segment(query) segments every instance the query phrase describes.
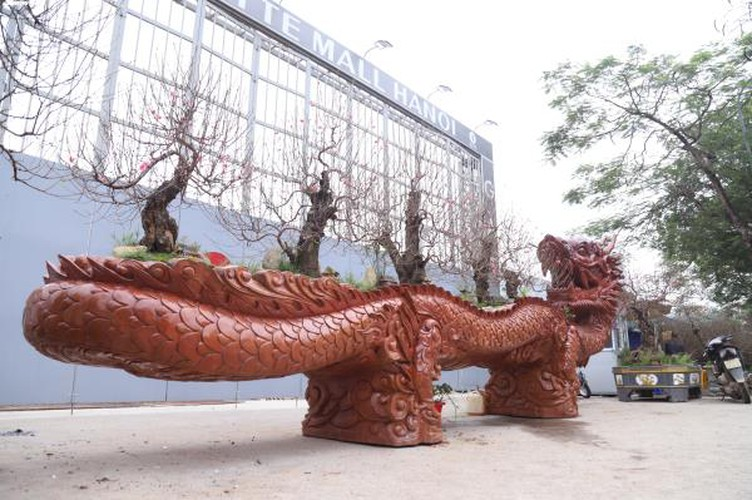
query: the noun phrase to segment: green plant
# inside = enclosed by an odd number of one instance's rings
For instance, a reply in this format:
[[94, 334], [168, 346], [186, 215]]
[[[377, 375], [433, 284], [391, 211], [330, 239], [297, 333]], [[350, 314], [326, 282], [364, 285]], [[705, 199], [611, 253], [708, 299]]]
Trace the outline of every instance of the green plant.
[[357, 285], [357, 288], [361, 291], [368, 291], [376, 289], [377, 287], [375, 283], [371, 284], [368, 284], [361, 281], [359, 281]]
[[628, 346], [624, 346], [617, 355], [618, 364], [624, 366], [628, 365], [631, 357], [632, 352]]
[[354, 287], [361, 291], [368, 291], [373, 289], [377, 286], [375, 283], [371, 284], [367, 283], [363, 280], [358, 280], [352, 272], [348, 272], [342, 280], [342, 282]]
[[177, 247], [181, 253], [190, 254], [201, 254], [201, 245], [195, 241], [193, 242], [189, 241], [183, 236], [179, 241]]
[[245, 262], [247, 261], [242, 261], [237, 264], [238, 266], [246, 269], [249, 273], [254, 274], [261, 270], [262, 268], [261, 264], [251, 261]]
[[152, 261], [167, 262], [177, 257], [176, 255], [171, 253], [153, 252], [148, 252], [144, 246], [137, 246], [132, 250], [122, 250], [118, 255], [122, 258], [143, 261]]
[[113, 234], [112, 236], [115, 246], [138, 246], [141, 238], [138, 232], [128, 232], [118, 236]]
[[696, 364], [696, 361], [692, 358], [690, 354], [686, 353], [678, 353], [680, 354], [665, 355], [662, 359], [662, 364]]
[[437, 402], [443, 401], [444, 397], [452, 393], [453, 391], [452, 387], [447, 383], [440, 384], [433, 384], [433, 393], [434, 401], [439, 401]]
[[654, 365], [696, 364], [695, 360], [687, 353], [673, 354], [669, 355], [655, 349], [639, 349], [632, 351], [625, 347], [618, 355], [619, 364], [623, 366]]
[[474, 293], [467, 289], [463, 289], [465, 288], [459, 290], [460, 294], [460, 298], [466, 301], [471, 303], [475, 303], [476, 302], [476, 298]]
[[575, 319], [575, 315], [574, 314], [569, 306], [565, 305], [564, 307], [563, 305], [563, 312], [567, 321], [570, 322], [574, 320]]
[[287, 271], [295, 273], [299, 273], [299, 269], [292, 263], [287, 259], [282, 259], [279, 263], [278, 270], [281, 271]]
[[488, 300], [484, 301], [478, 303], [478, 307], [482, 308], [489, 307], [498, 307], [503, 306], [508, 304], [513, 301], [500, 297], [489, 297]]

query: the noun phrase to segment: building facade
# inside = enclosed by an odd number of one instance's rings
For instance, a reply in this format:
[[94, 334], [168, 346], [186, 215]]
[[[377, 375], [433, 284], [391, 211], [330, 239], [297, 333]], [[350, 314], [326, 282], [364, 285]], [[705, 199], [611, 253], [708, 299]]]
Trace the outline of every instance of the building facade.
[[[166, 138], [181, 118], [175, 111], [198, 98], [202, 103], [190, 117], [191, 141], [206, 140], [196, 181], [183, 194], [198, 207], [221, 206], [257, 219], [299, 227], [304, 219], [306, 185], [326, 168], [349, 216], [332, 227], [331, 242], [343, 237], [357, 249], [325, 248], [324, 262], [342, 271], [364, 267], [356, 246], [387, 221], [398, 245], [404, 233], [404, 208], [411, 186], [419, 186], [426, 211], [439, 215], [425, 230], [426, 245], [445, 262], [459, 262], [459, 235], [466, 231], [469, 206], [480, 203], [493, 207], [494, 185], [491, 144], [425, 98], [271, 0], [69, 0], [54, 20], [64, 35], [46, 45], [49, 50], [40, 56], [39, 69], [55, 83], [41, 91], [19, 89], [3, 102], [2, 145], [24, 153], [26, 162], [39, 172], [102, 170], [108, 178], [134, 180], [143, 188], [154, 189], [169, 176], [176, 160], [155, 161]], [[179, 384], [141, 379], [103, 369], [69, 367], [42, 358], [23, 342], [20, 326], [23, 299], [39, 282], [43, 262], [58, 253], [110, 253], [113, 237], [139, 228], [118, 210], [115, 218], [85, 197], [72, 201], [44, 195], [4, 180], [0, 193], [3, 210], [0, 245], [5, 276], [12, 277], [13, 287], [3, 286], [2, 317], [11, 348], [1, 355], [0, 405], [76, 401], [223, 399], [302, 395], [303, 377], [238, 384]], [[179, 209], [180, 226], [204, 247], [222, 249], [236, 261], [256, 258], [266, 247], [237, 242], [200, 208], [186, 206]], [[3, 16], [10, 36], [45, 38], [30, 25], [12, 25], [12, 16]], [[448, 375], [448, 382], [473, 387], [482, 384], [482, 375], [472, 371]], [[32, 119], [49, 123], [39, 134], [22, 134]], [[51, 173], [44, 190], [66, 189]], [[6, 87], [14, 81], [8, 74], [0, 74]], [[215, 135], [199, 135], [196, 130], [211, 129]], [[20, 8], [10, 1], [3, 9]]]

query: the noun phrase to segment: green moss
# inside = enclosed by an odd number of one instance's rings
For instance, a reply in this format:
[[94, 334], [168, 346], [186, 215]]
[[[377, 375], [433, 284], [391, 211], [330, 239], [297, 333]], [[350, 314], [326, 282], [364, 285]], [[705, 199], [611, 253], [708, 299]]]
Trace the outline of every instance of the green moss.
[[123, 250], [119, 252], [118, 257], [141, 261], [150, 261], [167, 262], [174, 259], [182, 257], [182, 255], [172, 253], [154, 252], [150, 252], [141, 248], [134, 248], [132, 251], [128, 250]]

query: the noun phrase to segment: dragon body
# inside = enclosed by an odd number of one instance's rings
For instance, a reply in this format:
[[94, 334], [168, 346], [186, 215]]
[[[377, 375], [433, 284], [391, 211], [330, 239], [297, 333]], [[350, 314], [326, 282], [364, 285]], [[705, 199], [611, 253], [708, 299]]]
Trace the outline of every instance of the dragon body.
[[250, 380], [304, 373], [310, 378], [306, 395], [310, 408], [302, 427], [305, 435], [368, 443], [396, 446], [441, 442], [440, 416], [432, 403], [432, 385], [442, 370], [481, 365], [492, 373], [485, 392], [487, 413], [542, 417], [576, 416], [577, 366], [604, 346], [617, 306], [620, 273], [617, 259], [594, 243], [569, 243], [547, 235], [538, 248], [543, 268], [553, 274], [549, 300], [523, 299], [494, 312], [483, 311], [432, 285], [390, 287], [364, 293], [330, 278], [312, 279], [289, 273], [268, 271], [252, 274], [240, 266], [214, 267], [191, 259], [162, 263], [91, 257], [61, 257], [58, 269], [48, 264], [47, 283], [30, 294], [24, 314], [25, 338], [40, 352], [59, 361], [120, 368], [139, 376], [171, 380]]

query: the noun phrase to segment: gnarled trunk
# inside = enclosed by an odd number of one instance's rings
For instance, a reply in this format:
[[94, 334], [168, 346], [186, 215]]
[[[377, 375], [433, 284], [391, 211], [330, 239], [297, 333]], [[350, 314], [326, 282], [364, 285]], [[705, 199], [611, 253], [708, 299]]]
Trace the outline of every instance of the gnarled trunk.
[[[472, 262], [473, 276], [476, 298], [479, 304], [485, 303], [489, 301], [490, 295], [489, 291], [491, 278], [492, 264], [496, 254], [496, 234], [495, 229], [492, 231], [484, 231], [479, 240], [479, 246], [477, 250], [476, 257]], [[486, 218], [485, 213], [479, 222], [483, 222]]]
[[190, 177], [200, 161], [200, 154], [192, 151], [188, 157], [178, 156], [178, 162], [172, 178], [166, 180], [156, 189], [150, 193], [146, 199], [146, 204], [141, 212], [142, 226], [144, 230], [144, 236], [140, 242], [153, 252], [164, 252], [169, 253], [177, 251], [178, 224], [170, 215], [167, 209], [170, 203], [176, 199], [187, 187]]
[[326, 227], [329, 221], [335, 219], [337, 210], [334, 204], [334, 196], [330, 185], [329, 172], [324, 169], [318, 180], [318, 189], [307, 193], [312, 205], [309, 210], [295, 247], [283, 246], [283, 250], [296, 270], [302, 274], [313, 277], [320, 277], [320, 268], [319, 257], [321, 242], [324, 236]]
[[146, 246], [149, 251], [170, 253], [175, 251], [178, 237], [178, 225], [174, 218], [170, 216], [167, 208], [182, 190], [174, 178], [164, 182], [148, 197], [145, 205], [141, 212], [141, 218], [144, 235], [139, 244]]
[[490, 283], [489, 273], [487, 269], [479, 268], [474, 270], [473, 274], [473, 278], [475, 286], [475, 293], [478, 304], [488, 303], [491, 295], [489, 293]]
[[509, 270], [504, 270], [503, 275], [505, 282], [505, 293], [509, 299], [514, 299], [518, 298], [519, 294], [519, 290], [522, 284], [519, 273]]
[[426, 272], [426, 266], [427, 260], [423, 258], [420, 254], [416, 254], [408, 255], [408, 251], [404, 253], [402, 253], [395, 264], [395, 268], [400, 283], [419, 284], [425, 283], [427, 279]]
[[403, 252], [399, 251], [387, 227], [377, 242], [385, 248], [397, 273], [400, 283], [413, 284], [422, 284], [427, 280], [426, 267], [428, 260], [422, 256], [420, 248], [420, 236], [425, 215], [420, 208], [421, 194], [417, 184], [417, 179], [412, 179], [405, 210], [405, 248]]

